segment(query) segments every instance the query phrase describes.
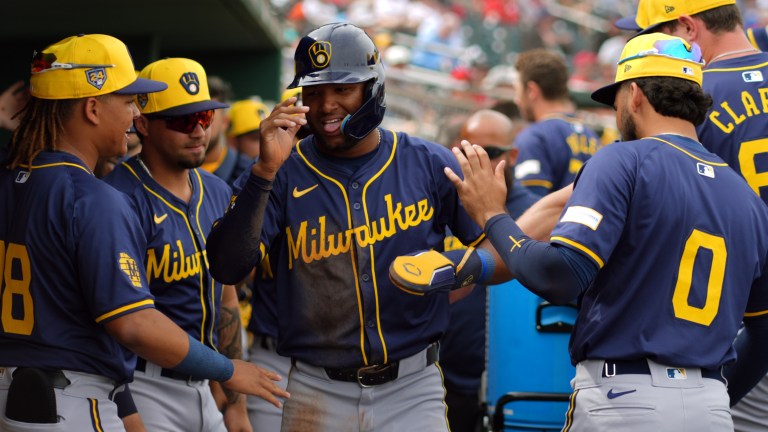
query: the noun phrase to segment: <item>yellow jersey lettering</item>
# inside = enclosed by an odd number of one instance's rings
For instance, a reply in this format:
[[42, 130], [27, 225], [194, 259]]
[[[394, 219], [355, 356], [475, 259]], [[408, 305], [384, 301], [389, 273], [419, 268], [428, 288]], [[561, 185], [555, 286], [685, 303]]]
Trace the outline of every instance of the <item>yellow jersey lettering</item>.
[[366, 247], [393, 236], [399, 231], [404, 231], [431, 219], [434, 214], [434, 209], [425, 198], [416, 203], [405, 206], [400, 202], [394, 203], [392, 197], [390, 193], [384, 197], [387, 209], [386, 215], [365, 225], [354, 227], [341, 232], [326, 234], [326, 216], [318, 217], [318, 228], [308, 229], [309, 221], [302, 221], [296, 233], [290, 227], [286, 227], [288, 250], [288, 266], [289, 270], [293, 268], [293, 263], [300, 260], [307, 264], [333, 256], [349, 252], [352, 246], [353, 237], [359, 248]]
[[153, 279], [162, 277], [164, 282], [169, 283], [179, 281], [191, 276], [199, 274], [201, 270], [201, 261], [200, 252], [196, 252], [188, 256], [184, 254], [182, 241], [177, 239], [176, 244], [178, 248], [171, 253], [170, 244], [165, 244], [159, 262], [156, 253], [157, 248], [152, 248], [147, 251], [147, 277], [150, 284]]
[[727, 134], [731, 133], [734, 129], [734, 125], [728, 121], [727, 125], [723, 124], [719, 119], [720, 113], [713, 110], [709, 116], [710, 121], [714, 124], [725, 133]]
[[743, 90], [742, 95], [742, 102], [745, 108], [746, 116], [750, 117], [761, 114], [757, 107], [757, 105], [753, 97], [747, 92]]
[[762, 113], [768, 114], [768, 88], [761, 88], [758, 90], [759, 94], [762, 105]]

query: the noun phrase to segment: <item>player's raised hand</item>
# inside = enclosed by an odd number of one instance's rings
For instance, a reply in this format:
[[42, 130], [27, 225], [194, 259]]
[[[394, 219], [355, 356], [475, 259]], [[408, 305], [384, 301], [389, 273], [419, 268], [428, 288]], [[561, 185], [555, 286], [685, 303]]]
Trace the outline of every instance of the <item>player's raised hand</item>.
[[260, 150], [259, 159], [252, 169], [252, 173], [269, 180], [273, 178], [280, 167], [290, 154], [296, 140], [295, 136], [301, 126], [307, 123], [305, 114], [310, 108], [302, 106], [295, 106], [296, 97], [291, 97], [277, 105], [266, 119], [261, 122], [260, 129]]
[[263, 399], [279, 408], [282, 408], [282, 402], [276, 397], [286, 398], [290, 398], [290, 394], [275, 384], [275, 381], [280, 381], [281, 377], [276, 373], [262, 368], [254, 364], [240, 360], [232, 360], [234, 367], [234, 373], [228, 381], [220, 383], [229, 389], [240, 393], [253, 395]]
[[505, 213], [506, 185], [504, 174], [505, 161], [500, 162], [494, 170], [488, 155], [481, 146], [471, 144], [467, 140], [462, 140], [460, 148], [456, 147], [452, 149], [463, 173], [464, 179], [448, 167], [443, 171], [456, 188], [462, 203], [470, 217], [483, 228], [487, 220], [496, 215]]

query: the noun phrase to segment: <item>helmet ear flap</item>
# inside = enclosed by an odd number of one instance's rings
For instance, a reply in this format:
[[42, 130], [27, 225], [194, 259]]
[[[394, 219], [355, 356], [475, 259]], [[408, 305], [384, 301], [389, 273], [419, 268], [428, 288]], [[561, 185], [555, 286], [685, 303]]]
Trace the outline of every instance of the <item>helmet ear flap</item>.
[[357, 140], [361, 140], [365, 137], [379, 125], [383, 119], [386, 108], [385, 97], [385, 89], [384, 82], [377, 79], [372, 79], [366, 86], [365, 96], [363, 104], [352, 114], [346, 116], [342, 122], [341, 129], [342, 133], [346, 136]]

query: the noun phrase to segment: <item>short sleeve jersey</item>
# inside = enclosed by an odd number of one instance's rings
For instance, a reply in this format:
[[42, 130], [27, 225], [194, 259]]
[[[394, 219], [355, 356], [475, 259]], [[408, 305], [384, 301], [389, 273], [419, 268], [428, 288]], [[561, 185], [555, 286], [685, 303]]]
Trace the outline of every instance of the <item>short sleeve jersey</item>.
[[405, 134], [379, 129], [382, 138], [374, 155], [361, 166], [351, 169], [320, 155], [312, 136], [301, 141], [277, 174], [266, 210], [262, 234], [262, 251], [269, 254], [277, 286], [279, 326], [278, 353], [318, 365], [329, 367], [352, 367], [398, 360], [416, 353], [440, 338], [448, 323], [448, 299], [446, 294], [424, 297], [413, 296], [396, 288], [388, 279], [388, 267], [395, 257], [425, 249], [442, 250], [447, 226], [464, 244], [475, 245], [484, 238], [481, 230], [464, 211], [453, 186], [442, 171], [447, 166], [460, 173], [457, 162], [448, 148]]
[[571, 183], [581, 167], [599, 148], [600, 140], [597, 134], [572, 115], [563, 114], [557, 116], [553, 116], [532, 124], [518, 134], [515, 141], [520, 150], [515, 169], [516, 178], [522, 187], [542, 187], [550, 191], [557, 190]]
[[581, 309], [572, 336], [570, 350], [574, 364], [585, 359], [629, 359], [650, 358], [662, 363], [690, 367], [714, 368], [736, 359], [732, 342], [745, 315], [768, 312], [768, 288], [764, 282], [768, 252], [768, 209], [733, 170], [719, 158], [691, 139], [676, 135], [661, 135], [636, 141], [616, 143], [603, 149], [592, 158], [577, 178], [573, 194], [552, 234], [552, 241], [573, 249], [590, 258], [600, 269], [595, 279], [581, 297]]
[[0, 365], [72, 370], [105, 376], [119, 382], [131, 381], [136, 357], [106, 333], [102, 325], [123, 315], [154, 306], [141, 265], [144, 243], [136, 215], [125, 196], [95, 177], [84, 163], [69, 153], [45, 151], [38, 155], [30, 167], [0, 170], [0, 258], [2, 326], [0, 333]]
[[143, 167], [138, 157], [134, 157], [117, 166], [106, 180], [116, 188], [127, 194], [135, 205], [147, 245], [146, 251], [142, 255], [150, 288], [156, 299], [156, 307], [194, 338], [215, 350], [218, 338], [216, 329], [222, 293], [222, 284], [211, 277], [205, 249], [206, 238], [215, 220], [223, 215], [231, 195], [231, 189], [219, 178], [200, 169], [189, 169], [189, 179], [193, 192], [189, 202], [184, 202], [157, 183]]

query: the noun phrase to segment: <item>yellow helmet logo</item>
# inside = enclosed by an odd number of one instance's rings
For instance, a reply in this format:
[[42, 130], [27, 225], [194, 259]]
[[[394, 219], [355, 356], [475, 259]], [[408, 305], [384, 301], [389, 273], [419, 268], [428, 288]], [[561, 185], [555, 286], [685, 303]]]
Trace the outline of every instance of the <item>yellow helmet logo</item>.
[[328, 66], [330, 62], [332, 51], [331, 47], [331, 43], [326, 41], [315, 41], [309, 48], [309, 56], [311, 61], [313, 65], [316, 69], [322, 69]]

